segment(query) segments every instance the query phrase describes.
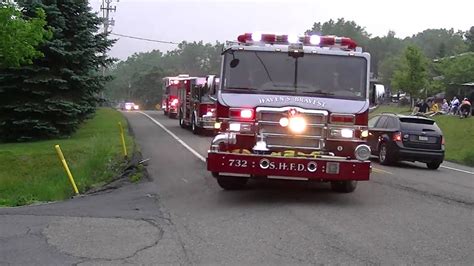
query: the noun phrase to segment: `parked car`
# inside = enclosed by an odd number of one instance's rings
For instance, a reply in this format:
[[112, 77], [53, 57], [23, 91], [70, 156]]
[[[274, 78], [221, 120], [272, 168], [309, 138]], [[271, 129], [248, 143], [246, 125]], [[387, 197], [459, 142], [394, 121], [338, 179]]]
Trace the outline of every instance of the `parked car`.
[[443, 161], [445, 152], [444, 138], [441, 130], [437, 125], [434, 120], [423, 117], [383, 113], [370, 119], [368, 123], [369, 130], [368, 143], [371, 149], [373, 155], [377, 155], [381, 164], [391, 164], [398, 161], [417, 161], [425, 163], [429, 169], [437, 169]]

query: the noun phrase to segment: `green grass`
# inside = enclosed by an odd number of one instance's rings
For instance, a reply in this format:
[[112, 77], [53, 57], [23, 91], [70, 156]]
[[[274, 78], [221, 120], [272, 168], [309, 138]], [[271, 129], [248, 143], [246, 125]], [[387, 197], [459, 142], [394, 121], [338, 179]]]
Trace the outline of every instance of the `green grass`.
[[[430, 118], [435, 120], [438, 125], [441, 129], [445, 137], [446, 147], [445, 159], [449, 161], [455, 162], [471, 166], [474, 166], [474, 117], [470, 117], [466, 119], [461, 119], [457, 116], [445, 115], [438, 115]], [[408, 114], [410, 113], [409, 108], [405, 106], [404, 107], [392, 106], [382, 106], [370, 114], [372, 115], [384, 112], [390, 112]]]
[[387, 105], [382, 105], [384, 106], [381, 106], [372, 112], [370, 114], [371, 117], [375, 115], [376, 114], [382, 113], [384, 112], [393, 113], [410, 114], [411, 112], [410, 107], [408, 106]]
[[95, 117], [85, 122], [74, 135], [69, 138], [25, 143], [16, 143], [0, 144], [0, 206], [17, 206], [39, 202], [61, 200], [71, 197], [73, 193], [71, 185], [59, 160], [54, 147], [56, 143], [60, 145], [80, 192], [84, 192], [92, 187], [101, 185], [110, 180], [117, 173], [124, 162], [117, 123], [120, 121], [124, 127], [126, 134], [126, 140], [128, 151], [132, 151], [133, 141], [128, 132], [126, 119], [118, 112], [111, 109], [99, 109]]

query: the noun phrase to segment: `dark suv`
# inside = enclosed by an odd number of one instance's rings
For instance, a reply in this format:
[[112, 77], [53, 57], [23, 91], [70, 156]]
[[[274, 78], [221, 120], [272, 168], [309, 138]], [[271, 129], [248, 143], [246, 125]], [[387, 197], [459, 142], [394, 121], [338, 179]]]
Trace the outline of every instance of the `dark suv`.
[[368, 144], [371, 148], [372, 154], [377, 155], [381, 164], [390, 164], [400, 160], [413, 161], [417, 161], [426, 163], [429, 169], [437, 169], [444, 160], [444, 154], [445, 150], [444, 139], [441, 131], [434, 120], [422, 117], [383, 113], [371, 118], [368, 123], [369, 129]]

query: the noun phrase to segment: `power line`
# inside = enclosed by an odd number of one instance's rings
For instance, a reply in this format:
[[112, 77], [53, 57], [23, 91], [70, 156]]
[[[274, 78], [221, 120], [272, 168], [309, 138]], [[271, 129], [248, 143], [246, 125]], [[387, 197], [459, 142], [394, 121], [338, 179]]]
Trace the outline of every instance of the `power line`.
[[146, 41], [159, 43], [172, 44], [178, 45], [179, 43], [168, 41], [157, 40], [145, 38], [133, 36], [126, 35], [115, 33], [110, 33], [108, 34], [113, 35], [128, 38], [140, 40]]

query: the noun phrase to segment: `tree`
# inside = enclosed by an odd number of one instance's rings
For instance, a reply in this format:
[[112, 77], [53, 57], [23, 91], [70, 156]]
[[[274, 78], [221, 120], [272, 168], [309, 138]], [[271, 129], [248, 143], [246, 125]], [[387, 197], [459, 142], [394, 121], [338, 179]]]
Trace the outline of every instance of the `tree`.
[[40, 9], [35, 10], [36, 16], [29, 19], [25, 19], [21, 12], [17, 8], [15, 5], [7, 3], [0, 3], [0, 33], [0, 68], [13, 67], [17, 67], [23, 64], [31, 64], [33, 59], [39, 58], [44, 55], [35, 48], [47, 38], [51, 37], [51, 32], [45, 28], [46, 24], [45, 18], [46, 16], [44, 10]]
[[56, 0], [28, 1], [18, 1], [24, 9], [24, 17], [31, 17], [35, 15], [37, 9], [41, 8], [45, 11], [48, 25], [51, 27], [52, 37], [38, 48], [45, 57], [34, 60], [33, 65], [14, 69], [9, 69], [0, 73], [0, 139], [7, 141], [22, 141], [63, 136], [73, 133], [81, 122], [92, 115], [99, 100], [98, 94], [103, 88], [105, 82], [108, 78], [101, 75], [98, 70], [113, 61], [104, 55], [113, 42], [108, 40], [104, 34], [97, 34], [101, 20], [91, 10], [86, 0]]
[[217, 42], [214, 44], [199, 42], [183, 42], [179, 44], [177, 48], [164, 54], [157, 50], [145, 53], [139, 53], [131, 56], [124, 61], [117, 63], [110, 73], [115, 78], [107, 84], [107, 96], [118, 101], [125, 100], [132, 100], [139, 103], [146, 108], [153, 108], [156, 104], [161, 103], [162, 89], [162, 78], [166, 76], [174, 76], [180, 74], [188, 74], [192, 76], [203, 76], [211, 74], [219, 74], [221, 57], [222, 44]]
[[330, 20], [321, 24], [321, 22], [314, 23], [312, 28], [306, 31], [307, 34], [330, 35], [334, 35], [344, 37], [349, 37], [356, 41], [360, 46], [365, 47], [367, 44], [370, 36], [365, 29], [366, 28], [359, 25], [353, 21], [347, 21], [343, 18], [338, 18], [337, 21]]
[[469, 48], [469, 51], [474, 52], [474, 26], [470, 26], [472, 27], [467, 31], [465, 32], [466, 44]]
[[427, 62], [426, 58], [418, 47], [414, 46], [408, 46], [405, 50], [399, 64], [394, 73], [392, 81], [392, 87], [398, 90], [404, 91], [409, 93], [412, 98], [421, 96], [421, 91], [426, 90], [428, 83]]
[[463, 54], [450, 58], [444, 58], [439, 62], [438, 69], [442, 75], [445, 85], [458, 84], [462, 84], [474, 81], [474, 53], [469, 53]]
[[379, 71], [379, 80], [384, 84], [387, 86], [391, 85], [391, 81], [394, 73], [397, 68], [399, 68], [400, 60], [400, 56], [387, 56], [380, 62]]
[[460, 31], [454, 31], [454, 29], [427, 29], [407, 39], [406, 41], [419, 47], [423, 49], [422, 50], [427, 57], [432, 59], [440, 57], [455, 55], [461, 53], [466, 52], [468, 48], [463, 38], [464, 32]]

